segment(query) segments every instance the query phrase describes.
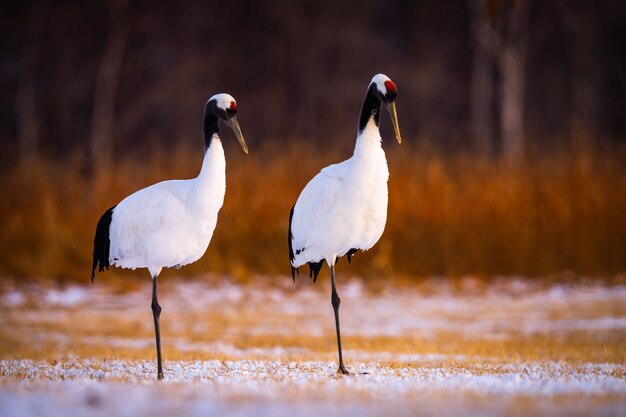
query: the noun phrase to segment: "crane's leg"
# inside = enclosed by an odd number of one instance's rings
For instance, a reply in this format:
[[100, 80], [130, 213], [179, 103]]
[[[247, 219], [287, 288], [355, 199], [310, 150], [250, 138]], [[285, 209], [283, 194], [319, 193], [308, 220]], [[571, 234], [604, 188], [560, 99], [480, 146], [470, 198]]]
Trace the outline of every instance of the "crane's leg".
[[152, 301], [151, 306], [153, 314], [154, 323], [155, 329], [156, 345], [157, 351], [157, 376], [158, 380], [163, 380], [163, 375], [162, 362], [161, 349], [160, 332], [159, 319], [161, 311], [161, 307], [158, 303], [157, 296], [157, 277], [156, 274], [153, 278], [153, 282]]
[[334, 311], [338, 348], [339, 363], [339, 367], [338, 372], [344, 375], [351, 375], [346, 369], [343, 362], [342, 350], [341, 341], [340, 331], [339, 314], [339, 306], [341, 301], [336, 290], [334, 265], [330, 265], [331, 277], [331, 281], [332, 289], [331, 300]]

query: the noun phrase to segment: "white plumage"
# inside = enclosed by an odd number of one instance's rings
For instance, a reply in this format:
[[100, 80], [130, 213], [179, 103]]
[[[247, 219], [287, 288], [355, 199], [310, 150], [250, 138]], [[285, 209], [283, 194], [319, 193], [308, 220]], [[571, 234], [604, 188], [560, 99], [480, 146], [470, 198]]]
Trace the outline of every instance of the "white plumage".
[[359, 134], [353, 156], [347, 160], [324, 168], [306, 185], [295, 204], [291, 227], [294, 256], [292, 266], [297, 268], [308, 262], [326, 261], [329, 266], [335, 263], [335, 258], [345, 256], [351, 249], [368, 250], [378, 241], [382, 234], [386, 223], [388, 195], [387, 184], [389, 174], [385, 154], [381, 146], [381, 138], [378, 127], [371, 119], [364, 131]]
[[206, 152], [200, 174], [194, 179], [164, 181], [138, 191], [122, 200], [113, 210], [110, 231], [111, 246], [110, 255], [111, 264], [124, 268], [149, 268], [152, 277], [158, 275], [162, 267], [180, 267], [196, 261], [205, 253], [216, 226], [218, 213], [223, 204], [225, 192], [225, 156], [219, 136], [215, 136]]
[[183, 266], [198, 260], [206, 251], [216, 226], [218, 213], [223, 204], [225, 192], [225, 158], [218, 123], [219, 118], [232, 128], [245, 152], [248, 151], [236, 118], [237, 106], [233, 97], [222, 93], [212, 97], [207, 101], [204, 111], [204, 130], [205, 152], [200, 174], [194, 179], [164, 181], [138, 191], [125, 198], [117, 205], [106, 211], [98, 223], [95, 234], [91, 280], [94, 281], [96, 268], [101, 272], [113, 265], [123, 268], [147, 268], [153, 279], [152, 305], [157, 349], [158, 379], [163, 379], [160, 339], [159, 319], [161, 311], [157, 298], [157, 278], [162, 268]]
[[382, 235], [386, 223], [388, 196], [387, 184], [389, 175], [385, 154], [382, 148], [379, 127], [380, 108], [383, 103], [389, 111], [398, 142], [401, 142], [395, 107], [397, 92], [395, 84], [384, 74], [376, 74], [370, 83], [364, 101], [359, 122], [355, 149], [352, 157], [345, 161], [325, 167], [305, 186], [291, 212], [289, 227], [289, 251], [293, 280], [299, 267], [308, 263], [315, 282], [324, 261], [330, 266], [332, 291], [331, 298], [335, 316], [339, 359], [339, 373], [348, 374], [343, 363], [338, 310], [340, 302], [335, 283], [334, 266], [338, 258], [347, 255], [348, 259], [357, 251], [364, 251], [373, 247]]

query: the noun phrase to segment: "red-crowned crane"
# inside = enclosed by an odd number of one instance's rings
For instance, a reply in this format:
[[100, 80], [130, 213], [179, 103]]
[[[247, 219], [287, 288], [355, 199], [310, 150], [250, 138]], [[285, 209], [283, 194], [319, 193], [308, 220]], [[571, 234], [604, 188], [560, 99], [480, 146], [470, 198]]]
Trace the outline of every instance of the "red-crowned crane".
[[225, 192], [225, 157], [218, 123], [220, 119], [232, 128], [244, 151], [249, 153], [236, 117], [237, 107], [235, 99], [228, 94], [216, 94], [208, 100], [204, 109], [204, 137], [205, 147], [203, 163], [199, 175], [193, 179], [163, 181], [133, 193], [103, 214], [97, 225], [94, 241], [93, 259], [91, 279], [94, 280], [96, 268], [101, 272], [113, 265], [123, 268], [147, 268], [152, 278], [152, 309], [155, 331], [157, 355], [157, 379], [163, 379], [159, 320], [161, 308], [157, 300], [157, 278], [162, 268], [183, 266], [197, 261], [206, 251], [216, 226], [218, 213], [223, 204]]
[[368, 87], [360, 116], [354, 153], [352, 157], [340, 163], [331, 165], [321, 170], [304, 188], [290, 213], [288, 238], [290, 259], [293, 279], [300, 266], [309, 263], [310, 274], [315, 281], [324, 262], [329, 265], [331, 274], [331, 301], [334, 311], [338, 347], [339, 367], [338, 372], [345, 375], [349, 374], [343, 363], [338, 310], [340, 302], [335, 283], [335, 264], [340, 257], [346, 255], [349, 261], [358, 250], [364, 251], [373, 247], [382, 235], [386, 221], [388, 197], [387, 183], [389, 175], [387, 163], [381, 144], [379, 125], [381, 104], [385, 105], [390, 114], [397, 141], [402, 142], [395, 107], [397, 92], [395, 84], [384, 74], [377, 74], [372, 79]]

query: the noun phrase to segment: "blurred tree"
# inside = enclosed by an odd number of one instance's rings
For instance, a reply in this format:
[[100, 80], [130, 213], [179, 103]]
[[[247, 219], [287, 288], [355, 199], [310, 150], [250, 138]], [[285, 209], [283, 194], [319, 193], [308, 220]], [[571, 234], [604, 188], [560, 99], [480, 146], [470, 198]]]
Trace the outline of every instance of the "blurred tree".
[[[324, 145], [348, 146], [340, 137], [352, 136], [362, 96], [361, 82], [377, 72], [384, 72], [396, 80], [401, 91], [401, 121], [406, 137], [427, 142], [448, 153], [467, 150], [468, 135], [478, 153], [500, 153], [505, 159], [518, 160], [527, 148], [545, 152], [568, 137], [589, 137], [597, 144], [626, 139], [624, 119], [626, 55], [622, 53], [626, 16], [625, 1], [592, 2], [555, 0], [455, 0], [448, 2], [392, 0], [363, 0], [356, 9], [350, 2], [333, 4], [310, 0], [279, 3], [266, 0], [227, 2], [140, 0], [108, 0], [96, 2], [48, 2], [47, 22], [33, 14], [45, 0], [3, 1], [0, 16], [0, 144], [5, 162], [24, 162], [37, 155], [65, 159], [69, 150], [87, 154], [94, 168], [113, 159], [113, 147], [140, 151], [154, 144], [167, 149], [199, 135], [198, 112], [209, 93], [230, 90], [247, 110], [245, 131], [251, 142], [284, 142], [293, 139], [312, 139]], [[127, 22], [132, 8], [132, 26]]]
[[494, 42], [484, 39], [489, 33], [490, 22], [486, 10], [486, 0], [468, 0], [473, 21], [471, 28], [474, 39], [474, 53], [472, 67], [470, 95], [471, 131], [474, 151], [484, 156], [490, 157], [493, 153], [493, 128], [494, 124], [493, 115], [495, 84], [495, 58], [487, 44]]
[[601, 6], [592, 2], [581, 2], [573, 8], [571, 2], [562, 0], [557, 2], [562, 24], [570, 40], [571, 74], [572, 107], [570, 117], [570, 129], [578, 146], [589, 147], [591, 138], [598, 134], [599, 126], [599, 95], [601, 88], [600, 48], [598, 21], [595, 13], [597, 8]]
[[[524, 102], [525, 80], [525, 62], [529, 30], [530, 0], [487, 0], [476, 6], [474, 33], [480, 45], [476, 50], [477, 56], [474, 70], [479, 72], [473, 78], [477, 84], [472, 90], [479, 97], [472, 99], [472, 105], [478, 105], [478, 109], [473, 109], [472, 113], [476, 112], [478, 120], [475, 121], [480, 131], [473, 134], [487, 134], [488, 120], [487, 97], [480, 97], [493, 92], [493, 84], [489, 82], [489, 53], [496, 62], [500, 79], [498, 94], [499, 119], [501, 135], [501, 151], [503, 159], [510, 163], [516, 163], [522, 159], [524, 151]], [[485, 91], [477, 92], [478, 88], [485, 88]], [[487, 139], [477, 139], [482, 142]]]
[[529, 8], [530, 0], [511, 0], [500, 2], [500, 12], [494, 15], [494, 19], [500, 19], [499, 26], [500, 39], [497, 57], [501, 73], [502, 83], [500, 90], [500, 121], [502, 132], [502, 149], [503, 157], [509, 162], [517, 162], [523, 157], [524, 147], [524, 131], [523, 127], [525, 79], [525, 62], [529, 29]]
[[108, 166], [112, 163], [113, 155], [113, 129], [116, 92], [126, 44], [128, 28], [129, 14], [128, 0], [109, 0], [110, 31], [106, 43], [97, 78], [94, 102], [91, 137], [92, 167], [98, 173], [102, 167]]
[[34, 2], [30, 5], [28, 13], [26, 32], [22, 46], [20, 61], [20, 70], [18, 86], [16, 107], [17, 111], [20, 155], [20, 162], [22, 169], [26, 172], [36, 164], [39, 158], [39, 146], [38, 141], [40, 122], [37, 103], [38, 83], [38, 75], [41, 39], [47, 11], [47, 2]]

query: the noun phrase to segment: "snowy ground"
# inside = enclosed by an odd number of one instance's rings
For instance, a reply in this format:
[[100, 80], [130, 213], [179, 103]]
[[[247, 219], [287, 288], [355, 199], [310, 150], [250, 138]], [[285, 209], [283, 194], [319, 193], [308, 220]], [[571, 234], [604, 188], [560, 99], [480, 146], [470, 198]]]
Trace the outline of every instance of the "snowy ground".
[[605, 286], [597, 284], [547, 285], [521, 279], [497, 281], [488, 285], [469, 278], [461, 281], [432, 280], [414, 287], [380, 286], [367, 289], [357, 279], [340, 281], [342, 331], [346, 363], [354, 376], [336, 376], [334, 325], [327, 282], [271, 285], [241, 285], [164, 279], [161, 283], [162, 331], [166, 381], [156, 383], [149, 281], [131, 292], [120, 292], [97, 281], [97, 286], [46, 288], [39, 286], [6, 287], [0, 294], [0, 416], [147, 415], [253, 415], [450, 415], [626, 415], [626, 286]]

